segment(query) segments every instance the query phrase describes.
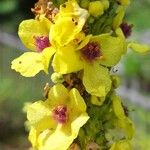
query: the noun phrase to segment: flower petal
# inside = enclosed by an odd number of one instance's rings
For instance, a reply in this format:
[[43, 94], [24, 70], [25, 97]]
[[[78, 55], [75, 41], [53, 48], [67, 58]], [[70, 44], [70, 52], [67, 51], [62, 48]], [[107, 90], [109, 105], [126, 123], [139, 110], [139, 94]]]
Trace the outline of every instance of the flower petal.
[[82, 48], [88, 44], [92, 36], [93, 35], [89, 35], [85, 37], [85, 38], [77, 48], [77, 50], [81, 50]]
[[131, 42], [128, 44], [128, 48], [130, 48], [134, 50], [136, 52], [141, 53], [145, 53], [149, 51], [150, 51], [150, 46], [149, 46], [145, 44], [141, 44], [133, 42]]
[[77, 89], [73, 88], [70, 92], [69, 94], [71, 99], [71, 107], [73, 107], [72, 111], [74, 108], [75, 112], [73, 113], [77, 113], [77, 112], [81, 114], [81, 113], [86, 111], [86, 105], [83, 98], [81, 96]]
[[55, 19], [55, 23], [52, 27], [50, 33], [50, 37], [51, 41], [55, 46], [55, 44], [61, 46], [67, 45], [68, 43], [72, 41], [75, 37], [82, 29], [88, 16], [88, 14], [87, 10], [80, 8], [78, 4], [75, 0], [69, 0], [69, 1], [62, 5], [61, 4], [60, 12], [56, 15]]
[[37, 147], [38, 146], [38, 142], [37, 139], [39, 134], [35, 128], [31, 127], [29, 134], [29, 137], [28, 138], [31, 143], [33, 148]]
[[50, 129], [55, 129], [56, 127], [56, 123], [51, 117], [52, 111], [51, 113], [49, 105], [42, 101], [38, 101], [28, 106], [27, 113], [27, 118], [29, 121], [31, 126], [32, 126], [39, 132], [45, 130], [49, 128]]
[[91, 93], [89, 94], [94, 95], [100, 97], [105, 97], [108, 92], [110, 91], [111, 87], [111, 82], [109, 73], [108, 69], [98, 64], [100, 63], [96, 62], [92, 63], [94, 64], [85, 64], [83, 79], [83, 83], [88, 93]]
[[51, 23], [48, 19], [43, 16], [42, 15], [39, 19], [39, 20], [32, 19], [23, 21], [19, 26], [19, 31], [18, 33], [21, 40], [25, 46], [31, 50], [35, 51], [36, 50], [35, 41], [34, 37], [37, 36], [47, 36], [49, 35], [49, 31], [50, 29]]
[[[71, 124], [71, 130], [70, 134], [63, 132], [65, 130], [61, 130], [61, 128], [57, 128], [59, 129], [57, 130], [52, 134], [49, 137], [44, 144], [43, 148], [41, 149], [44, 150], [49, 150], [47, 149], [56, 150], [60, 150], [58, 149], [65, 150], [69, 148], [69, 147], [77, 136], [80, 128], [86, 123], [89, 118], [87, 114], [88, 113], [84, 113], [82, 114], [74, 120]], [[66, 131], [68, 130], [67, 128]]]
[[123, 129], [126, 135], [126, 139], [127, 137], [130, 141], [132, 139], [135, 132], [135, 129], [133, 124], [131, 120], [127, 117], [124, 119], [120, 119], [116, 121], [116, 123], [117, 127]]
[[15, 71], [20, 73], [23, 76], [28, 77], [32, 77], [34, 76], [42, 70], [43, 70], [47, 73], [48, 73], [48, 69], [50, 60], [52, 56], [55, 52], [56, 51], [52, 48], [47, 48], [41, 53], [31, 52], [27, 52], [22, 55], [14, 60], [12, 62], [11, 68], [15, 70]]
[[125, 45], [123, 38], [121, 37], [113, 37], [108, 34], [103, 34], [101, 35], [92, 37], [91, 41], [98, 42], [100, 44], [100, 48], [101, 52], [104, 57], [104, 58], [99, 61], [102, 65], [109, 66], [113, 66], [117, 64], [120, 60], [122, 55], [123, 55], [124, 51], [124, 43]]
[[125, 14], [125, 7], [121, 6], [119, 6], [116, 12], [117, 13], [113, 21], [113, 29], [117, 29], [120, 25], [121, 24]]
[[68, 46], [62, 47], [57, 51], [54, 57], [52, 64], [55, 72], [59, 73], [64, 74], [75, 72], [80, 70], [83, 69], [83, 61], [81, 59], [79, 54], [75, 50], [73, 46], [69, 45]]
[[121, 98], [119, 96], [115, 95], [114, 95], [112, 96], [111, 97], [111, 98], [113, 102], [113, 109], [115, 113], [116, 116], [120, 119], [125, 119], [126, 118], [123, 107], [121, 103]]
[[61, 84], [57, 84], [53, 86], [50, 90], [48, 94], [48, 98], [47, 102], [51, 107], [55, 107], [55, 106], [67, 104], [68, 98], [69, 97], [68, 90]]

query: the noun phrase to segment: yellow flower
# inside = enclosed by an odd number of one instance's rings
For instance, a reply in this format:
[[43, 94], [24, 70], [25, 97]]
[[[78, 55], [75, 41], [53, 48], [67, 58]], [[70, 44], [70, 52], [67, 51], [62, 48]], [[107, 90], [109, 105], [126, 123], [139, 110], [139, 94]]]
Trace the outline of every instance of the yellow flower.
[[111, 146], [110, 150], [132, 150], [132, 148], [130, 142], [127, 140], [121, 140], [115, 143]]
[[51, 42], [55, 45], [63, 46], [68, 44], [70, 42], [75, 39], [76, 35], [81, 31], [88, 17], [88, 11], [79, 7], [78, 2], [77, 4], [76, 0], [67, 0], [69, 1], [65, 3], [60, 6], [60, 10], [58, 14], [56, 16], [54, 20], [55, 22], [54, 26], [53, 24], [50, 31], [50, 38]]
[[16, 71], [21, 73], [21, 75], [28, 77], [32, 77], [34, 76], [42, 70], [43, 70], [47, 73], [48, 73], [49, 63], [51, 58], [57, 50], [57, 46], [61, 46], [67, 44], [76, 38], [80, 33], [83, 27], [88, 16], [88, 12], [85, 10], [80, 8], [76, 1], [74, 0], [69, 0], [69, 1], [65, 3], [60, 6], [60, 12], [56, 16], [54, 22], [56, 23], [52, 24], [46, 17], [42, 16], [37, 20], [32, 19], [23, 21], [20, 25], [19, 28], [19, 33], [18, 33], [21, 40], [28, 49], [35, 51], [33, 52], [29, 52], [25, 53], [21, 56], [13, 61], [12, 62], [12, 66], [10, 67]]
[[130, 119], [126, 116], [121, 102], [121, 98], [118, 96], [114, 95], [110, 98], [112, 98], [113, 104], [113, 109], [115, 114], [117, 118], [116, 123], [116, 127], [119, 128], [123, 129], [126, 135], [127, 140], [128, 139], [132, 139], [133, 136], [135, 131], [134, 126]]
[[61, 47], [57, 52], [54, 57], [52, 64], [55, 71], [62, 74], [65, 74], [78, 71], [84, 69], [83, 79], [83, 83], [88, 93], [100, 97], [105, 97], [108, 92], [110, 91], [111, 85], [111, 81], [108, 68], [106, 67], [111, 67], [117, 64], [119, 61], [121, 57], [124, 52], [124, 43], [120, 37], [113, 37], [108, 34], [101, 34], [103, 35], [95, 36], [88, 35], [78, 47], [74, 47], [76, 46], [70, 44], [64, 47]]
[[21, 73], [21, 75], [28, 77], [31, 77], [36, 75], [39, 71], [44, 70], [47, 74], [50, 60], [52, 56], [55, 52], [55, 50], [51, 45], [50, 41], [49, 40], [49, 32], [51, 24], [51, 23], [48, 19], [43, 16], [40, 16], [39, 20], [29, 19], [31, 20], [26, 20], [21, 23], [19, 27], [19, 31], [18, 33], [21, 40], [27, 48], [28, 48], [34, 52], [27, 52], [25, 53], [19, 57], [12, 61], [12, 65], [11, 68]]
[[[34, 19], [25, 20], [20, 23], [19, 28], [18, 34], [23, 44], [29, 49], [35, 51], [42, 51], [44, 46], [48, 46], [46, 47], [50, 46], [49, 40], [48, 35], [49, 37], [49, 32], [52, 24], [49, 20], [42, 15], [41, 15], [38, 20]], [[42, 37], [43, 39], [43, 44], [42, 41]], [[41, 42], [40, 40], [41, 37]], [[44, 44], [45, 41], [45, 45]], [[45, 40], [44, 39], [45, 37]], [[42, 43], [39, 43], [40, 42]]]
[[49, 150], [47, 149], [54, 150], [66, 150], [77, 136], [80, 128], [86, 123], [89, 118], [87, 113], [86, 112], [86, 105], [83, 99], [75, 88], [69, 91], [62, 85], [61, 84], [57, 84], [51, 88], [48, 95], [48, 99], [44, 102], [42, 101], [38, 101], [28, 106], [27, 113], [27, 117], [31, 127], [30, 136], [29, 134], [29, 139], [34, 147], [38, 148], [40, 150]]

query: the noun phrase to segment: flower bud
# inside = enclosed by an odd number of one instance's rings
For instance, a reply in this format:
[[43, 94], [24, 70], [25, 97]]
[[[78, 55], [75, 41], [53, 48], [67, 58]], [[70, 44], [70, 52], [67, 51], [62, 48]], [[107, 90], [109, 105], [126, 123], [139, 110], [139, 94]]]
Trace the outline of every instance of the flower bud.
[[89, 12], [92, 16], [96, 17], [101, 16], [104, 12], [104, 6], [102, 2], [100, 1], [92, 1], [94, 2], [90, 2], [89, 5]]
[[90, 1], [91, 0], [81, 0], [80, 5], [81, 7], [87, 9], [89, 5]]
[[62, 83], [64, 80], [62, 74], [57, 73], [53, 73], [51, 76], [51, 78], [52, 82], [57, 83]]
[[101, 0], [101, 1], [104, 6], [104, 10], [107, 10], [109, 8], [109, 4], [110, 4], [108, 0]]

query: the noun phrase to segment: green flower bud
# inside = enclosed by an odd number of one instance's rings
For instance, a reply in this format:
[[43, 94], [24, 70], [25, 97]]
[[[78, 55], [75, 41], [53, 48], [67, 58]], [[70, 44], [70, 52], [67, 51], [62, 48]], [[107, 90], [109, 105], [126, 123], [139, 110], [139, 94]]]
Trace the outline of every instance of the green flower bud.
[[104, 6], [101, 1], [92, 1], [94, 2], [90, 2], [89, 5], [89, 12], [92, 16], [96, 17], [101, 16], [104, 12]]
[[109, 4], [110, 4], [108, 0], [101, 0], [101, 1], [104, 6], [104, 10], [107, 10], [109, 8]]
[[91, 0], [81, 0], [80, 5], [81, 7], [87, 9], [89, 5], [90, 1]]
[[64, 81], [63, 75], [58, 73], [53, 73], [51, 76], [51, 77], [52, 82], [56, 83], [54, 84], [61, 83]]

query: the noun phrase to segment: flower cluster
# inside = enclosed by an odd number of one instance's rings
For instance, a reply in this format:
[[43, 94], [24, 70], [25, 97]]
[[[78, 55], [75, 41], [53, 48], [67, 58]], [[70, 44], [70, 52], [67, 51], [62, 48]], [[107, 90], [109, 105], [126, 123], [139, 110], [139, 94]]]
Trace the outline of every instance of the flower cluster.
[[117, 76], [111, 74], [113, 68], [120, 60], [123, 55], [127, 52], [127, 47], [144, 54], [149, 48], [147, 45], [142, 45], [126, 40], [131, 33], [132, 25], [128, 25], [124, 20], [125, 11], [130, 2], [129, 0], [96, 0], [98, 1], [88, 0], [54, 0], [50, 1], [46, 0], [40, 0], [32, 10], [35, 15], [35, 19], [25, 20], [20, 24], [18, 33], [20, 38], [23, 43], [32, 52], [26, 52], [18, 58], [12, 61], [11, 68], [18, 72], [25, 77], [33, 77], [41, 71], [48, 73], [50, 64], [54, 71], [51, 78], [55, 85], [46, 91], [46, 100], [41, 100], [29, 105], [26, 109], [27, 113], [27, 124], [30, 129], [29, 138], [35, 150], [54, 150], [81, 149], [92, 150], [99, 149], [104, 150], [108, 149], [113, 150], [131, 150], [130, 140], [132, 139], [134, 132], [134, 127], [131, 121], [128, 117], [128, 110], [122, 103], [120, 98], [115, 91], [119, 84], [119, 80]]

